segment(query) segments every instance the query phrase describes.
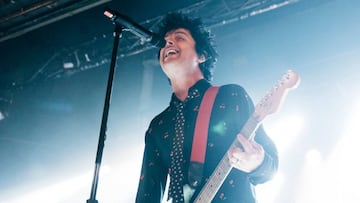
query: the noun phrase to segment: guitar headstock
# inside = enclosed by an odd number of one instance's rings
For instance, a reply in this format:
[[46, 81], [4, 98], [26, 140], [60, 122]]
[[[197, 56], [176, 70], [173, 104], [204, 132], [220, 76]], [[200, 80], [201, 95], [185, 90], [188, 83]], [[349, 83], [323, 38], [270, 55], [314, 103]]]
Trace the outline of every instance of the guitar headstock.
[[300, 82], [300, 76], [295, 72], [291, 70], [288, 70], [282, 77], [279, 81], [261, 100], [256, 106], [255, 109], [253, 116], [257, 121], [261, 121], [268, 115], [274, 113], [278, 110], [289, 90], [297, 88]]

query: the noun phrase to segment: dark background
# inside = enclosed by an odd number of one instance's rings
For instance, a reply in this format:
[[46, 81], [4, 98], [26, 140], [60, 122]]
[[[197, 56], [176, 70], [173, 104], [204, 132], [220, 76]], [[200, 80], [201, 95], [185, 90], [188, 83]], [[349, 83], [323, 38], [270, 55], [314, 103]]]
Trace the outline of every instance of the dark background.
[[[96, 6], [79, 11], [97, 1], [59, 1], [18, 16], [14, 16], [46, 1], [1, 1], [0, 84], [0, 202], [12, 203], [19, 202], [85, 202], [89, 197], [104, 101], [113, 40], [112, 33], [115, 27], [103, 14], [103, 8], [108, 7], [128, 16], [151, 31], [167, 12], [181, 10], [203, 18], [216, 36], [220, 56], [215, 72], [213, 84], [237, 83], [245, 87], [256, 104], [288, 69], [294, 70], [301, 75], [301, 85], [295, 90], [290, 92], [279, 112], [264, 120], [264, 125], [279, 147], [280, 159], [280, 171], [273, 181], [258, 187], [259, 201], [269, 203], [358, 202], [360, 197], [353, 183], [360, 180], [355, 164], [357, 138], [360, 131], [357, 122], [360, 117], [359, 79], [360, 51], [359, 47], [360, 23], [360, 2], [355, 0], [242, 1], [197, 1], [193, 0], [173, 1], [158, 0], [154, 1], [132, 0], [103, 2]], [[147, 44], [141, 44], [139, 38], [128, 32], [124, 32], [120, 42], [104, 152], [98, 191], [98, 202], [134, 202], [144, 142], [144, 133], [152, 117], [164, 109], [169, 102], [171, 89], [156, 60], [157, 49], [153, 49]], [[73, 64], [71, 68], [64, 68], [64, 64]], [[55, 20], [58, 16], [70, 16]]]

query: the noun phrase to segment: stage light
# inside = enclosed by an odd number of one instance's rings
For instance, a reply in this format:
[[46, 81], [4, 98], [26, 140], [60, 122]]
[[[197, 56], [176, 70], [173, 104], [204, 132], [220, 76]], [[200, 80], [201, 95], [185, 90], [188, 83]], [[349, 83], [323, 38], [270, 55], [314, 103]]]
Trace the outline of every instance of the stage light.
[[5, 110], [9, 108], [7, 107], [13, 102], [9, 99], [8, 99], [0, 97], [0, 121], [5, 119], [5, 118], [9, 116], [9, 114], [7, 110]]
[[305, 155], [304, 165], [303, 166], [302, 173], [296, 178], [298, 182], [298, 186], [296, 195], [293, 199], [299, 200], [297, 202], [315, 203], [324, 202], [332, 202], [325, 200], [329, 197], [326, 196], [326, 191], [329, 191], [330, 184], [326, 184], [327, 171], [325, 170], [323, 156], [321, 152], [316, 149], [310, 149]]
[[1, 110], [0, 111], [0, 121], [4, 119], [5, 119], [5, 115], [3, 114]]
[[276, 203], [276, 198], [279, 194], [279, 193], [284, 181], [284, 177], [282, 173], [280, 172], [278, 172], [273, 178], [273, 179], [268, 182], [267, 182], [264, 184], [260, 184], [256, 186], [256, 190], [258, 201], [259, 202]]
[[298, 115], [294, 114], [294, 115], [285, 116], [281, 119], [275, 122], [273, 122], [268, 126], [265, 128], [269, 135], [274, 141], [276, 144], [278, 148], [279, 154], [283, 153], [285, 150], [289, 148], [295, 139], [300, 133], [303, 128], [304, 124], [304, 120], [302, 116], [299, 114]]
[[353, 108], [349, 109], [349, 118], [345, 122], [345, 129], [339, 141], [332, 152], [327, 161], [327, 168], [332, 177], [331, 180], [335, 193], [333, 199], [338, 200], [335, 202], [360, 202], [360, 194], [357, 189], [357, 184], [360, 180], [360, 174], [359, 176], [360, 167], [357, 163], [357, 155], [360, 154], [360, 150], [358, 146], [360, 139], [359, 135], [360, 133], [360, 127], [359, 123], [360, 117], [360, 99], [358, 99]]
[[70, 69], [74, 68], [74, 63], [70, 62], [64, 62], [63, 64], [63, 68], [66, 69]]
[[316, 149], [312, 149], [308, 151], [306, 155], [306, 164], [310, 169], [317, 170], [322, 162], [322, 156], [320, 152]]
[[[343, 134], [339, 134], [339, 140], [331, 153], [327, 156], [321, 154], [318, 150], [314, 149], [311, 150], [306, 154], [304, 166], [302, 173], [298, 182], [299, 187], [295, 199], [299, 202], [315, 203], [322, 202], [336, 203], [349, 202], [360, 202], [360, 194], [357, 190], [357, 184], [360, 180], [360, 176], [358, 172], [360, 171], [360, 166], [356, 164], [357, 156], [360, 152], [360, 149], [358, 148], [360, 129], [358, 122], [360, 119], [360, 100], [358, 100], [354, 107], [349, 109], [349, 119], [344, 120], [344, 129]], [[326, 142], [326, 135], [324, 135], [323, 141]]]

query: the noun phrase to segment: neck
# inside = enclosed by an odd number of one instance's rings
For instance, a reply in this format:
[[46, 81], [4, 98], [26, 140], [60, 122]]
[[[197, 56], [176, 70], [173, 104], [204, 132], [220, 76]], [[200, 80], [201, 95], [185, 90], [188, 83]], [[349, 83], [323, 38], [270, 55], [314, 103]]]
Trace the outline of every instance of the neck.
[[171, 84], [173, 91], [177, 98], [181, 100], [182, 101], [184, 101], [188, 95], [188, 92], [190, 88], [191, 87], [197, 82], [202, 79], [203, 79], [203, 77], [202, 75], [197, 77], [192, 77], [188, 78], [185, 80], [171, 80]]

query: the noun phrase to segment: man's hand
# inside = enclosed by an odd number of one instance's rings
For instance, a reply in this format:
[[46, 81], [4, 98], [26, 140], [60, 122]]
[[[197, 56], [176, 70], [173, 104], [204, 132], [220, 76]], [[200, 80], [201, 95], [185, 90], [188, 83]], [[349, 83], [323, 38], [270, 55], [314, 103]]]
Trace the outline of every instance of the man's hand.
[[243, 135], [239, 134], [237, 136], [238, 141], [241, 143], [242, 147], [236, 147], [229, 150], [228, 155], [230, 162], [231, 165], [235, 168], [248, 173], [251, 172], [261, 165], [264, 159], [265, 153], [263, 147], [257, 143], [253, 140], [249, 140], [244, 137]]

